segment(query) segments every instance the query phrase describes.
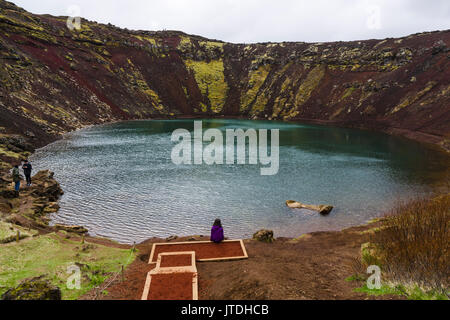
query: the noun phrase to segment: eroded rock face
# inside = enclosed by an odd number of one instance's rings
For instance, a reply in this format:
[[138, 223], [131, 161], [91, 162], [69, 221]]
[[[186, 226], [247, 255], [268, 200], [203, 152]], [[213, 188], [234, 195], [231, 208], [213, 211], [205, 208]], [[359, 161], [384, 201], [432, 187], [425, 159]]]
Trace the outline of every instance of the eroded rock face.
[[444, 106], [449, 106], [450, 96], [448, 58], [450, 31], [428, 32], [395, 39], [321, 43], [292, 42], [255, 44], [232, 44], [174, 31], [152, 32], [128, 30], [84, 20], [80, 31], [70, 32], [60, 19], [47, 15], [34, 15], [4, 1], [0, 0], [0, 7], [6, 8], [0, 17], [0, 93], [0, 132], [20, 134], [23, 138], [0, 140], [0, 147], [7, 152], [18, 152], [27, 146], [20, 139], [31, 142], [34, 148], [55, 139], [62, 133], [88, 125], [120, 120], [154, 118], [237, 116], [252, 119], [295, 120], [305, 119], [341, 123], [352, 126], [386, 130], [390, 128], [424, 132], [440, 140], [450, 133], [450, 123]]
[[57, 201], [63, 192], [58, 182], [54, 178], [54, 173], [48, 170], [44, 170], [46, 171], [41, 171], [36, 174], [33, 178], [33, 182], [34, 186], [32, 193], [33, 196], [38, 197], [45, 197], [48, 201], [53, 202]]
[[15, 288], [10, 289], [3, 294], [1, 298], [3, 300], [61, 300], [61, 290], [57, 287], [53, 285], [47, 280], [42, 277], [37, 277], [32, 279], [24, 280]]
[[3, 174], [0, 178], [0, 215], [10, 222], [16, 224], [32, 228], [34, 227], [47, 228], [49, 220], [47, 216], [51, 213], [57, 212], [59, 208], [57, 201], [63, 192], [58, 182], [55, 180], [51, 171], [39, 171], [35, 176], [32, 177], [33, 185], [30, 187], [25, 187], [23, 181], [20, 193], [18, 193], [12, 189], [11, 179], [11, 175], [7, 173]]
[[253, 239], [259, 241], [268, 243], [272, 243], [275, 239], [274, 238], [274, 232], [271, 230], [264, 230], [264, 229], [257, 232], [253, 235]]

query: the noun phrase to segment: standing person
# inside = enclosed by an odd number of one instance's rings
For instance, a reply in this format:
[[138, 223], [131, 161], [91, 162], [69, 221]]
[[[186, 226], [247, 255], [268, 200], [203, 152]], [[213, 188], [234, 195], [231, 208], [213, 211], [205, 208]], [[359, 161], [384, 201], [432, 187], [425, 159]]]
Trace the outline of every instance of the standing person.
[[216, 219], [213, 225], [211, 232], [211, 241], [217, 243], [221, 243], [224, 239], [224, 231], [220, 219]]
[[28, 160], [24, 160], [24, 164], [22, 166], [23, 171], [26, 178], [27, 186], [31, 186], [32, 182], [31, 179], [32, 167], [31, 162], [30, 164]]
[[12, 171], [12, 175], [13, 181], [15, 184], [15, 191], [19, 192], [20, 188], [20, 182], [21, 178], [20, 177], [19, 166], [17, 165], [15, 165]]

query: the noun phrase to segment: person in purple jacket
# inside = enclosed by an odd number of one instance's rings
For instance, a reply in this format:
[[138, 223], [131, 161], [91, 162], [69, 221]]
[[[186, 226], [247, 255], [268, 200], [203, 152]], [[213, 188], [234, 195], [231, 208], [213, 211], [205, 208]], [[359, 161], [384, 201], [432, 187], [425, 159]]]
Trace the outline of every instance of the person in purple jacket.
[[216, 219], [212, 228], [211, 233], [211, 241], [217, 243], [221, 243], [224, 239], [224, 231], [220, 219]]

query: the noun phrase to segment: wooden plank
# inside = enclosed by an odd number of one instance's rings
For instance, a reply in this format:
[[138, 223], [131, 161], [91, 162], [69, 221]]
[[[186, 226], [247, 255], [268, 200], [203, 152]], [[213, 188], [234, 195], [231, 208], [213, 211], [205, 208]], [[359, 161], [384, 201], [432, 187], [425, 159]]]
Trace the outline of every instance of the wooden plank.
[[195, 273], [193, 277], [193, 300], [196, 301], [198, 300], [198, 273]]
[[151, 273], [150, 271], [147, 275], [146, 282], [144, 287], [143, 294], [141, 300], [148, 300], [148, 298], [150, 290], [151, 280]]
[[[199, 259], [196, 261], [203, 262], [224, 261], [248, 259], [248, 255], [246, 251], [245, 246], [242, 239], [238, 239], [240, 240], [226, 240], [222, 242], [229, 243], [236, 242], [240, 244], [243, 254], [243, 256], [223, 257], [217, 258], [203, 259]], [[149, 260], [149, 264], [153, 264], [158, 262], [152, 262], [156, 250], [156, 246], [185, 245], [206, 244], [213, 243], [210, 241], [191, 241], [187, 242], [183, 242], [163, 243], [154, 243], [151, 252]]]
[[[190, 251], [186, 252], [176, 252], [160, 253], [158, 256], [157, 264], [155, 268], [151, 271], [150, 271], [152, 275], [154, 274], [158, 274], [181, 273], [197, 273], [195, 254], [195, 252], [193, 251]], [[165, 256], [173, 256], [176, 255], [190, 255], [191, 257], [191, 266], [169, 267], [161, 267], [162, 258]]]

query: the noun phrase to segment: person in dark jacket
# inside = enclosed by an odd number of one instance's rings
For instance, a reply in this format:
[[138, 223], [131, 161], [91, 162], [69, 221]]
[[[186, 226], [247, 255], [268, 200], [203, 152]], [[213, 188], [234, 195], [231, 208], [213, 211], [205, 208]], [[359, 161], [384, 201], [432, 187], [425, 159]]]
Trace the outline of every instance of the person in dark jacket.
[[22, 166], [23, 171], [26, 178], [27, 186], [31, 186], [32, 182], [31, 177], [32, 170], [32, 166], [29, 162], [28, 160], [24, 160], [24, 164]]
[[217, 243], [221, 243], [224, 239], [224, 231], [220, 219], [216, 219], [212, 228], [211, 233], [211, 241]]
[[15, 165], [12, 171], [12, 177], [13, 181], [15, 184], [15, 191], [19, 192], [20, 188], [20, 183], [21, 179], [19, 170], [19, 166], [17, 165]]

